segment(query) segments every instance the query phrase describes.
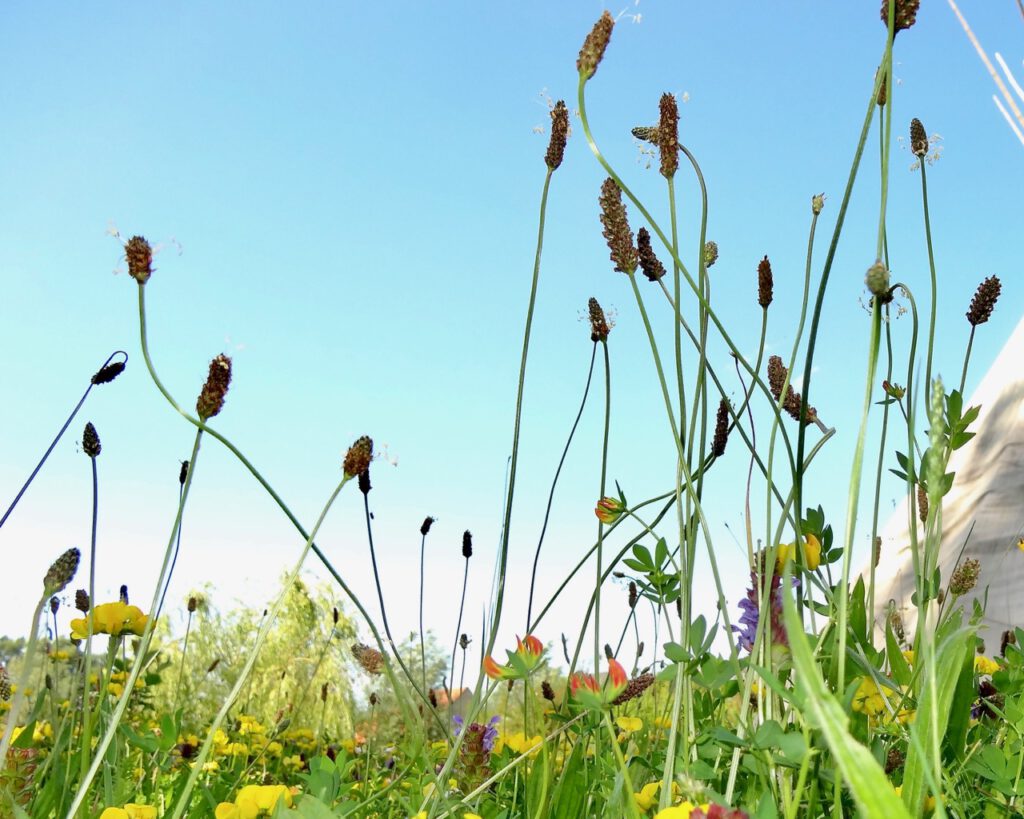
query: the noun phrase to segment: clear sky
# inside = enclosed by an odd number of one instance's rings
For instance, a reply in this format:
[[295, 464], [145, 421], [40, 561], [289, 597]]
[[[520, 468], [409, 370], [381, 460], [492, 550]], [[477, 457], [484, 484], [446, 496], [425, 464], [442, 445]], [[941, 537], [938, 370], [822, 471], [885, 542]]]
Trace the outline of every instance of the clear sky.
[[[453, 635], [462, 573], [461, 534], [475, 534], [465, 629], [479, 643], [481, 611], [490, 587], [544, 165], [549, 97], [575, 104], [577, 52], [602, 3], [404, 3], [97, 4], [5, 3], [0, 14], [0, 276], [0, 336], [6, 386], [0, 408], [0, 494], [5, 508], [99, 365], [116, 348], [130, 353], [127, 373], [96, 391], [0, 535], [3, 585], [0, 633], [24, 634], [46, 565], [68, 546], [88, 547], [91, 496], [89, 463], [76, 442], [87, 419], [101, 434], [98, 597], [109, 600], [127, 582], [135, 602], [147, 605], [175, 512], [179, 462], [189, 455], [193, 433], [154, 390], [139, 356], [135, 283], [125, 274], [121, 247], [109, 231], [146, 235], [159, 249], [147, 295], [153, 356], [166, 385], [190, 406], [216, 353], [234, 357], [234, 382], [217, 427], [251, 456], [303, 520], [311, 523], [338, 478], [342, 454], [357, 435], [370, 434], [385, 455], [374, 464], [372, 504], [389, 608], [397, 633], [415, 628], [419, 525], [428, 513], [438, 519], [427, 541], [427, 622], [446, 642]], [[800, 294], [812, 194], [826, 192], [813, 270], [819, 274], [885, 37], [876, 2], [755, 4], [646, 1], [626, 7], [587, 98], [592, 125], [605, 153], [664, 220], [663, 179], [643, 159], [629, 128], [654, 122], [662, 91], [681, 97], [681, 140], [698, 156], [710, 190], [709, 236], [720, 244], [712, 296], [741, 348], [753, 354], [757, 336], [756, 264], [767, 253], [776, 274], [767, 350], [788, 356]], [[523, 626], [528, 576], [550, 482], [582, 392], [592, 345], [582, 314], [591, 295], [613, 312], [610, 474], [634, 501], [668, 490], [674, 477], [673, 449], [643, 330], [626, 278], [612, 270], [596, 217], [601, 173], [575, 120], [566, 160], [553, 179], [527, 387], [503, 642]], [[945, 2], [925, 0], [916, 27], [896, 38], [895, 136], [918, 116], [944, 149], [927, 176], [940, 284], [936, 361], [947, 382], [957, 380], [968, 333], [964, 313], [980, 279], [995, 273], [1003, 279], [1003, 300], [975, 343], [968, 393], [1024, 312], [1019, 280], [1024, 151], [991, 102], [992, 83]], [[201, 453], [169, 601], [176, 607], [192, 588], [212, 584], [215, 604], [264, 606], [302, 540], [229, 452], [208, 439]], [[862, 276], [874, 259], [878, 193], [878, 136], [872, 131], [826, 300], [811, 401], [837, 434], [808, 478], [809, 503], [822, 504], [839, 535], [864, 378], [868, 326]], [[603, 385], [598, 377], [558, 489], [541, 565], [541, 601], [595, 537]], [[904, 141], [893, 148], [888, 231], [893, 274], [928, 299], [919, 179]], [[709, 477], [707, 510], [735, 615], [746, 577], [742, 534], [746, 460], [737, 440]], [[376, 613], [359, 493], [345, 490], [318, 540]], [[983, 44], [1021, 72], [1024, 22], [1013, 0], [963, 0], [962, 7]], [[591, 568], [538, 633], [551, 645], [578, 628]], [[683, 246], [693, 260], [700, 209], [692, 176], [679, 182]], [[625, 618], [625, 597], [613, 588], [601, 639], [614, 642]], [[646, 296], [668, 353], [671, 315], [651, 288]], [[697, 585], [703, 610], [713, 612], [710, 576], [703, 561]], [[856, 563], [866, 554], [870, 518], [860, 515]], [[754, 487], [754, 531], [764, 530], [763, 491]], [[708, 354], [725, 375], [731, 363], [716, 340]], [[898, 351], [907, 349], [909, 320], [893, 325]], [[892, 481], [883, 488], [883, 514], [901, 489]]]

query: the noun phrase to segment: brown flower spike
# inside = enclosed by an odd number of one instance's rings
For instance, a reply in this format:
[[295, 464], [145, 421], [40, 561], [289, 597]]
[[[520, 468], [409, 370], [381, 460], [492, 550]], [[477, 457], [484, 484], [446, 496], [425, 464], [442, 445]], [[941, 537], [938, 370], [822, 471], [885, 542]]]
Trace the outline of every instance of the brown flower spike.
[[631, 274], [636, 270], [639, 261], [638, 252], [634, 245], [633, 236], [629, 226], [621, 190], [613, 179], [607, 178], [602, 184], [599, 200], [601, 211], [600, 217], [603, 227], [603, 234], [610, 250], [610, 257], [615, 264], [615, 271]]
[[140, 236], [133, 236], [125, 243], [125, 256], [128, 266], [129, 275], [141, 285], [146, 284], [152, 273], [152, 248], [146, 239]]
[[592, 30], [587, 36], [579, 54], [577, 65], [578, 71], [584, 80], [588, 80], [594, 75], [608, 45], [614, 26], [614, 21], [610, 13], [606, 10], [595, 24]]
[[970, 308], [966, 315], [970, 325], [975, 326], [987, 322], [990, 318], [1001, 292], [1001, 282], [997, 276], [992, 276], [987, 278], [979, 285], [970, 305]]
[[[788, 375], [788, 371], [779, 356], [770, 356], [768, 364], [768, 376], [770, 389], [777, 402], [782, 394], [782, 387]], [[800, 394], [787, 385], [785, 398], [782, 402], [782, 408], [795, 420], [799, 420], [802, 400]], [[805, 424], [810, 423], [816, 420], [817, 414], [814, 407], [807, 406]]]
[[372, 439], [368, 436], [362, 436], [355, 441], [346, 454], [343, 463], [344, 474], [350, 477], [357, 477], [368, 469], [372, 459], [373, 445]]
[[927, 154], [929, 147], [929, 143], [926, 131], [921, 121], [916, 118], [912, 118], [910, 125], [910, 134], [911, 150], [914, 155], [920, 158], [924, 158]]
[[721, 457], [725, 453], [729, 429], [728, 425], [729, 421], [729, 403], [726, 398], [722, 398], [719, 405], [716, 416], [716, 423], [712, 446], [712, 452], [714, 456]]
[[379, 675], [384, 670], [384, 657], [381, 652], [371, 647], [361, 643], [354, 643], [352, 646], [352, 653], [357, 662], [365, 672], [371, 675]]
[[677, 103], [674, 95], [670, 93], [664, 93], [660, 100], [659, 107], [660, 115], [657, 136], [657, 142], [660, 153], [660, 173], [667, 178], [673, 178], [679, 166], [678, 124], [679, 116]]
[[216, 416], [222, 410], [231, 379], [231, 359], [224, 354], [220, 354], [211, 361], [206, 382], [197, 400], [196, 408], [201, 421]]
[[758, 265], [758, 303], [762, 308], [767, 309], [773, 300], [773, 276], [770, 262], [766, 254]]
[[596, 298], [591, 297], [588, 302], [588, 306], [589, 318], [591, 326], [591, 340], [594, 342], [603, 342], [607, 340], [610, 332], [610, 328], [603, 310]]
[[48, 595], [59, 593], [70, 583], [77, 571], [80, 560], [80, 551], [76, 548], [70, 548], [54, 561], [44, 576], [44, 589]]
[[920, 0], [882, 0], [880, 12], [880, 17], [883, 24], [888, 26], [890, 4], [894, 5], [894, 35], [902, 30], [908, 29], [916, 23], [916, 17], [920, 4]]
[[545, 162], [549, 169], [555, 171], [562, 163], [568, 135], [569, 127], [568, 111], [563, 100], [558, 100], [551, 112], [551, 131], [549, 145], [545, 157]]
[[656, 282], [666, 274], [666, 270], [655, 254], [652, 246], [650, 234], [645, 227], [641, 227], [637, 234], [637, 243], [640, 266], [645, 277], [652, 282]]
[[91, 458], [95, 458], [101, 453], [101, 443], [94, 425], [89, 421], [84, 428], [82, 443], [82, 447], [85, 454]]

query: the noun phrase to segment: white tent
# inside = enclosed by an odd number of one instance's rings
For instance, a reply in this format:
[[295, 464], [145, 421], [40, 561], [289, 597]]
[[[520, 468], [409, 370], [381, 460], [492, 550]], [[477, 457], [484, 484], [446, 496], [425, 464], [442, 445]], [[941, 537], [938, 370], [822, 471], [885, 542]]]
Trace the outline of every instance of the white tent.
[[[996, 653], [1002, 631], [1015, 626], [1024, 627], [1024, 555], [1016, 546], [1024, 531], [1024, 323], [1022, 319], [973, 395], [964, 402], [964, 408], [981, 405], [981, 414], [971, 429], [978, 435], [952, 456], [950, 470], [956, 473], [954, 484], [943, 505], [943, 532], [939, 561], [944, 588], [959, 559], [976, 558], [982, 567], [976, 588], [964, 598], [969, 613], [972, 599], [987, 600], [985, 626], [980, 633], [990, 655]], [[881, 557], [876, 572], [876, 627], [884, 629], [887, 606], [894, 599], [909, 634], [916, 621], [916, 611], [911, 602], [915, 584], [908, 529], [907, 501], [903, 499], [881, 530]], [[917, 522], [919, 539], [924, 527]]]

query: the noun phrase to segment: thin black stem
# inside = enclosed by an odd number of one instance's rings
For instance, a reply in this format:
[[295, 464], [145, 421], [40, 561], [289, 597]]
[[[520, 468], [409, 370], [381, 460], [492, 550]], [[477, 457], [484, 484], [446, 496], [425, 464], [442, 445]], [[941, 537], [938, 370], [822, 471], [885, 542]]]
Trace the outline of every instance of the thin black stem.
[[[468, 580], [469, 557], [465, 559], [464, 577], [455, 637], [451, 659], [449, 679], [449, 702], [452, 702], [451, 696], [454, 679], [454, 668], [456, 649], [458, 645], [464, 609]], [[463, 663], [463, 676], [465, 671], [465, 654], [464, 652]]]
[[[75, 417], [87, 398], [93, 386], [96, 386], [91, 380], [89, 385], [82, 396], [33, 470], [3, 515], [0, 519], [0, 528], [4, 524], [16, 506]], [[123, 355], [127, 362], [127, 353], [119, 350], [111, 354], [101, 367], [100, 371], [107, 367], [118, 354]]]

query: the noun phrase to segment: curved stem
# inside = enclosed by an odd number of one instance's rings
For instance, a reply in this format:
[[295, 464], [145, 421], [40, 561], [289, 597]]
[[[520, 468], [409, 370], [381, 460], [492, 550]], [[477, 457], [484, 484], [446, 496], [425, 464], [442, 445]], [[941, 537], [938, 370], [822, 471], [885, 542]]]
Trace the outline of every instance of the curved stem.
[[[610, 365], [607, 341], [602, 341], [605, 369], [605, 407], [600, 475], [599, 497], [604, 498], [606, 490], [607, 458], [610, 423], [611, 404], [610, 399]], [[603, 544], [604, 536], [604, 523], [599, 518], [598, 525], [596, 571], [594, 634], [594, 664], [595, 672], [599, 665], [600, 659], [600, 614], [601, 592], [603, 580], [602, 575]]]

